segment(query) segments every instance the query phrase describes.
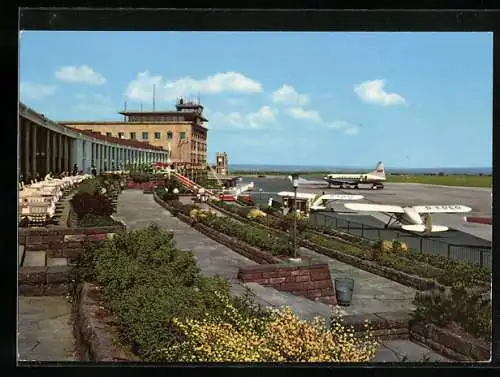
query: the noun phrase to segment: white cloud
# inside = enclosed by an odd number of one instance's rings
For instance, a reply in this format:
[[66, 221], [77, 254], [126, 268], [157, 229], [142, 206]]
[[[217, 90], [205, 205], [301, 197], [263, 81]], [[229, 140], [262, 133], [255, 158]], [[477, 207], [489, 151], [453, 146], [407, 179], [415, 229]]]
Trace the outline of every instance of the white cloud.
[[263, 106], [255, 112], [244, 114], [237, 112], [224, 113], [220, 112], [204, 112], [209, 120], [209, 128], [214, 129], [261, 129], [272, 124], [276, 123], [276, 116], [278, 111], [268, 106]]
[[366, 81], [354, 87], [355, 92], [363, 101], [377, 104], [385, 106], [403, 104], [407, 101], [400, 95], [396, 93], [389, 93], [384, 90], [385, 81], [380, 79]]
[[202, 80], [197, 80], [190, 77], [184, 77], [174, 81], [167, 81], [161, 75], [151, 76], [148, 70], [138, 74], [135, 80], [132, 80], [128, 85], [125, 94], [129, 99], [137, 101], [151, 101], [153, 97], [153, 85], [155, 85], [155, 92], [156, 98], [161, 100], [170, 101], [182, 96], [201, 93], [210, 94], [217, 94], [225, 92], [242, 93], [257, 93], [263, 90], [261, 83], [255, 80], [251, 79], [240, 73], [234, 72], [217, 73]]
[[359, 133], [359, 127], [348, 122], [344, 121], [337, 121], [330, 123], [326, 124], [327, 127], [335, 129], [340, 131], [347, 135], [355, 135]]
[[20, 82], [20, 92], [22, 99], [31, 99], [36, 100], [41, 99], [45, 97], [53, 95], [55, 91], [55, 86], [46, 85], [42, 85], [28, 82]]
[[255, 129], [260, 128], [266, 125], [276, 122], [276, 110], [271, 109], [269, 106], [262, 106], [258, 111], [253, 113], [247, 114], [246, 118], [250, 127]]
[[106, 79], [100, 74], [96, 72], [90, 67], [86, 65], [83, 65], [79, 67], [73, 66], [67, 66], [59, 68], [55, 73], [55, 77], [59, 80], [64, 82], [75, 83], [84, 83], [94, 85], [101, 85], [105, 83]]
[[300, 107], [294, 107], [287, 110], [287, 111], [292, 117], [296, 119], [310, 122], [314, 122], [318, 123], [322, 121], [321, 117], [317, 111], [313, 110], [305, 110], [304, 108]]
[[307, 95], [300, 94], [296, 91], [294, 87], [286, 84], [285, 83], [282, 87], [275, 91], [272, 95], [272, 100], [274, 103], [278, 103], [282, 104], [286, 106], [302, 106], [308, 103], [309, 99]]

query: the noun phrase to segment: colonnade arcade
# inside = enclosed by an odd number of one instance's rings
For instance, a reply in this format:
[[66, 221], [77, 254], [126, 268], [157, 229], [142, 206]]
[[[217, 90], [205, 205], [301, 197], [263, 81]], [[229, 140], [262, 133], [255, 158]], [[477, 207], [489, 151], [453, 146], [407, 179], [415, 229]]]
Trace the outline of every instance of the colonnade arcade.
[[20, 171], [24, 180], [28, 181], [37, 177], [43, 178], [47, 173], [56, 174], [72, 171], [74, 164], [77, 164], [77, 169], [87, 173], [93, 165], [98, 172], [103, 171], [115, 171], [124, 169], [132, 165], [143, 163], [168, 161], [168, 151], [162, 150], [153, 150], [145, 148], [137, 148], [126, 145], [113, 144], [68, 130], [54, 130], [55, 127], [47, 127], [20, 115], [19, 120], [19, 130], [18, 134]]

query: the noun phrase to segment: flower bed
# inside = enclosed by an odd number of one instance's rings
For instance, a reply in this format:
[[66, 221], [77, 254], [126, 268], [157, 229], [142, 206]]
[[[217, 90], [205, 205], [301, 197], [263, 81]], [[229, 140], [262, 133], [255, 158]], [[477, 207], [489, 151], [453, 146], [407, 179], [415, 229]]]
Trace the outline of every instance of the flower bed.
[[227, 217], [220, 217], [209, 211], [200, 211], [199, 207], [195, 205], [186, 205], [176, 200], [168, 200], [166, 203], [175, 215], [179, 212], [204, 225], [216, 231], [237, 239], [267, 252], [271, 255], [280, 256], [291, 256], [293, 253], [292, 246], [288, 237], [282, 236], [278, 236], [273, 233], [256, 226], [249, 225]]
[[[319, 319], [312, 322], [299, 320], [289, 309], [268, 311], [256, 306], [246, 294], [239, 298], [230, 297], [228, 283], [217, 277], [205, 277], [200, 274], [192, 253], [176, 249], [172, 235], [153, 225], [145, 229], [121, 234], [108, 241], [91, 246], [80, 266], [81, 277], [98, 285], [105, 301], [98, 303], [113, 314], [123, 343], [129, 345], [132, 351], [143, 360], [153, 362], [277, 362], [304, 362], [323, 361], [327, 362], [370, 361], [379, 346], [369, 332], [358, 338], [354, 329], [343, 325], [342, 321], [335, 321], [329, 330]], [[114, 355], [108, 355], [107, 359], [120, 359]]]
[[78, 226], [83, 227], [100, 227], [117, 225], [116, 221], [110, 216], [116, 212], [118, 196], [121, 191], [121, 179], [111, 177], [99, 176], [86, 180], [79, 185], [76, 192], [70, 201], [71, 207], [71, 212], [70, 216], [74, 217]]

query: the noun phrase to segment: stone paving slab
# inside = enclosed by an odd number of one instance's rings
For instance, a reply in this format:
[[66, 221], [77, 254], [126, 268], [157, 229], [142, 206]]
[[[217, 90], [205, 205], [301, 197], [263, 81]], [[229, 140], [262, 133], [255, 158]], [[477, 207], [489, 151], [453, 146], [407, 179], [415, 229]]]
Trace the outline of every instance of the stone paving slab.
[[18, 361], [75, 361], [73, 330], [72, 331], [71, 317], [72, 305], [63, 297], [50, 296], [34, 297], [19, 296], [18, 325], [18, 334], [17, 351]]
[[64, 266], [68, 265], [68, 263], [67, 258], [47, 258], [47, 266]]
[[[255, 265], [256, 263], [209, 238], [173, 216], [155, 202], [153, 196], [144, 194], [137, 190], [127, 190], [122, 193], [118, 206], [118, 216], [125, 220], [129, 229], [137, 229], [145, 227], [155, 222], [164, 229], [173, 232], [179, 249], [192, 250], [202, 274], [206, 276], [220, 275], [229, 281], [232, 295], [244, 294], [246, 286], [254, 292], [256, 302], [266, 306], [290, 306], [294, 312], [304, 319], [311, 319], [316, 316], [329, 317], [332, 310], [326, 305], [268, 287], [264, 287], [254, 283], [243, 284], [236, 280], [239, 266]], [[416, 290], [337, 261], [309, 250], [303, 250], [314, 262], [328, 263], [333, 277], [354, 277], [356, 281], [352, 306], [347, 308], [343, 307], [340, 311], [346, 314], [377, 313], [391, 311], [410, 310]], [[383, 343], [374, 361], [401, 361], [407, 354], [407, 361], [422, 361], [422, 355], [427, 353], [436, 359], [441, 356], [408, 340], [403, 340], [399, 342], [393, 341]]]
[[396, 282], [360, 269], [311, 250], [301, 247], [300, 250], [302, 254], [313, 262], [318, 263], [327, 263], [330, 269], [332, 281], [336, 278], [341, 278], [346, 277], [355, 279], [352, 303], [349, 307], [340, 307], [341, 313], [345, 315], [386, 312], [410, 311], [414, 309], [412, 302], [415, 296], [416, 290]]
[[425, 347], [407, 340], [391, 340], [382, 342], [382, 345], [375, 355], [374, 362], [453, 362], [450, 360]]
[[45, 266], [46, 264], [46, 252], [44, 251], [27, 251], [26, 250], [24, 259], [23, 266], [30, 267], [36, 267]]

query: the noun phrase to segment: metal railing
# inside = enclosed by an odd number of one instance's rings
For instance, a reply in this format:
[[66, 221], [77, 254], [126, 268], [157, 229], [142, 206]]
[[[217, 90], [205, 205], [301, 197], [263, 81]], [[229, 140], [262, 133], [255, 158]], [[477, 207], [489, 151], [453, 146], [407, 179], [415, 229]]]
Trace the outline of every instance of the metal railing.
[[331, 227], [346, 233], [366, 239], [374, 241], [385, 240], [400, 240], [406, 243], [409, 249], [413, 252], [419, 252], [424, 254], [441, 256], [449, 259], [474, 264], [491, 269], [492, 263], [492, 246], [487, 246], [454, 244], [437, 240], [401, 232], [394, 229], [389, 229], [379, 228], [350, 220], [323, 214], [317, 212], [311, 214], [309, 220], [312, 225], [323, 227]]

